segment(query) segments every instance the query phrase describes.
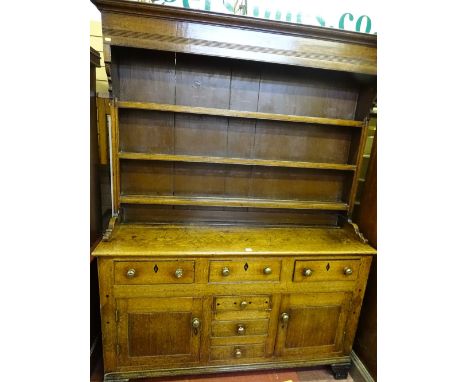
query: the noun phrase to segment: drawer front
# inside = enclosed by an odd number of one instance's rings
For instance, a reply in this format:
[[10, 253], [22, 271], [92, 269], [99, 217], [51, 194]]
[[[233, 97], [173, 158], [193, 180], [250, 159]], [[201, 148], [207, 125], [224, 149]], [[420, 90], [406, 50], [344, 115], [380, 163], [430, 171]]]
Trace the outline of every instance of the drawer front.
[[338, 260], [297, 260], [295, 263], [293, 282], [336, 281], [352, 281], [356, 279], [359, 272], [360, 260], [351, 260], [342, 259]]
[[281, 265], [281, 261], [277, 259], [262, 259], [260, 260], [252, 260], [232, 261], [228, 260], [214, 261], [210, 261], [209, 272], [209, 282], [218, 283], [225, 283], [249, 281], [266, 282], [278, 282], [280, 278]]
[[127, 284], [131, 285], [138, 284], [185, 284], [194, 282], [195, 262], [190, 260], [177, 261], [132, 261], [116, 262], [114, 270], [115, 272], [115, 284]]
[[245, 320], [268, 319], [270, 316], [270, 309], [265, 310], [246, 310], [242, 311], [234, 310], [225, 310], [217, 311], [213, 312], [213, 320], [223, 321], [230, 320], [228, 321], [241, 320]]
[[210, 360], [234, 360], [232, 361], [238, 360], [240, 361], [244, 359], [265, 357], [265, 344], [260, 344], [239, 345], [219, 346], [215, 346], [210, 348]]
[[268, 326], [268, 319], [260, 320], [243, 320], [239, 319], [234, 321], [212, 321], [212, 336], [216, 337], [237, 336], [235, 337], [243, 336], [260, 335], [267, 334]]
[[214, 305], [213, 310], [218, 311], [223, 311], [227, 310], [236, 311], [267, 310], [271, 309], [270, 308], [270, 296], [220, 296], [214, 298]]

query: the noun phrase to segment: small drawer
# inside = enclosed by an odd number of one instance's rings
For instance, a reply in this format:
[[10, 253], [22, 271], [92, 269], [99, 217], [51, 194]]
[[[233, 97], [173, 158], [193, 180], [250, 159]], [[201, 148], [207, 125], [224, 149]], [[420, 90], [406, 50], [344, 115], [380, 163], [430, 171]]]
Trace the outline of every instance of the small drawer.
[[220, 296], [214, 298], [214, 305], [213, 310], [217, 311], [230, 310], [238, 311], [259, 310], [270, 310], [270, 296]]
[[211, 326], [212, 330], [212, 337], [221, 337], [234, 336], [238, 337], [243, 336], [260, 335], [267, 334], [268, 326], [268, 319], [262, 320], [247, 320], [225, 321], [213, 321]]
[[277, 259], [262, 259], [260, 260], [244, 260], [238, 261], [222, 260], [210, 261], [209, 272], [209, 282], [218, 283], [225, 283], [249, 281], [268, 282], [276, 282], [280, 280], [281, 261]]
[[181, 261], [133, 261], [129, 262], [125, 261], [115, 263], [115, 284], [127, 284], [131, 285], [136, 284], [185, 284], [194, 282], [195, 261], [185, 260]]
[[296, 260], [295, 265], [293, 280], [295, 282], [335, 281], [351, 281], [356, 279], [359, 272], [360, 260], [341, 260]]
[[261, 344], [238, 345], [220, 346], [215, 346], [210, 348], [210, 360], [214, 361], [217, 360], [240, 360], [252, 358], [259, 358], [265, 356], [265, 344], [263, 343]]
[[222, 310], [213, 312], [213, 320], [224, 321], [246, 320], [269, 319], [271, 308], [266, 310], [245, 310], [241, 311], [237, 310]]

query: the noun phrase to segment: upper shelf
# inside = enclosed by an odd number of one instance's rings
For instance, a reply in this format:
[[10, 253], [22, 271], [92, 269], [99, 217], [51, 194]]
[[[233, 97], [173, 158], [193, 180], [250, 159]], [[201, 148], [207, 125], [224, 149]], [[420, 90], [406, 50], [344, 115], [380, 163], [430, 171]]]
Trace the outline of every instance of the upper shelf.
[[350, 127], [362, 127], [365, 122], [350, 120], [303, 116], [279, 114], [222, 109], [202, 107], [186, 106], [154, 103], [142, 102], [138, 102], [118, 101], [116, 106], [120, 108], [150, 110], [180, 113], [197, 114], [229, 117], [253, 119], [270, 120], [278, 121], [328, 125]]

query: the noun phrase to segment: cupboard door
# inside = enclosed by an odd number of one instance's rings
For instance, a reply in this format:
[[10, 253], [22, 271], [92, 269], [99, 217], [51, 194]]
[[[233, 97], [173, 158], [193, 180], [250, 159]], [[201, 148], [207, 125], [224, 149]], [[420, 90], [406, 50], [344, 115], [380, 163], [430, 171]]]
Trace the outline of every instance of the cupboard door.
[[279, 314], [277, 342], [276, 347], [276, 354], [283, 357], [306, 358], [329, 355], [339, 355], [342, 351], [344, 335], [351, 299], [351, 293], [341, 292], [334, 293], [294, 294], [283, 295]]
[[203, 330], [202, 315], [202, 304], [201, 299], [186, 297], [180, 298], [133, 298], [117, 300], [118, 337], [117, 352], [120, 366], [151, 365], [184, 364], [198, 361], [199, 357], [201, 330]]

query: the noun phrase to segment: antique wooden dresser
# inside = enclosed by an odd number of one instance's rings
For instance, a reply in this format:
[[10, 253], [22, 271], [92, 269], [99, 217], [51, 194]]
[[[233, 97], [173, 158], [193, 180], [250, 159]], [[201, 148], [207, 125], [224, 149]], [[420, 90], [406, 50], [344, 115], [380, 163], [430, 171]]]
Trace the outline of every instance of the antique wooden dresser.
[[113, 101], [110, 140], [113, 217], [101, 243], [92, 253], [98, 257], [105, 375], [106, 381], [165, 375], [190, 374], [259, 369], [330, 365], [336, 378], [346, 378], [350, 363], [350, 355], [371, 260], [375, 252], [349, 218], [353, 209], [367, 125], [367, 116], [376, 90], [376, 36], [118, 0], [94, 0], [102, 13], [105, 59], [112, 88]]

